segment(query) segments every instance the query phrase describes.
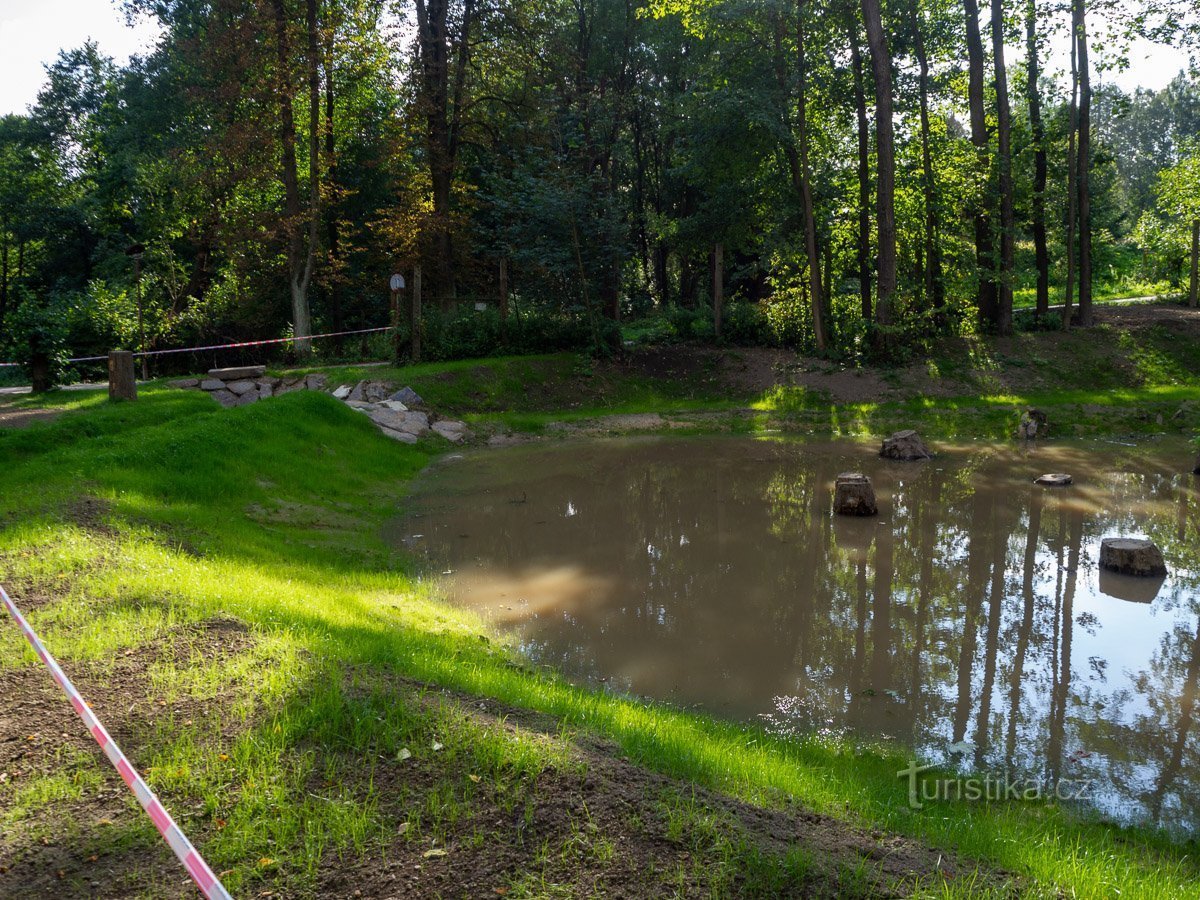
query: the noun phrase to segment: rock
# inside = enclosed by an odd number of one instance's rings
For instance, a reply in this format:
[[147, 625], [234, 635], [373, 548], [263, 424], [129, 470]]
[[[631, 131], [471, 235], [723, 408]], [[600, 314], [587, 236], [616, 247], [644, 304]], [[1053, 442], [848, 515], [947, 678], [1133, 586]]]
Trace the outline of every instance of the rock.
[[418, 439], [417, 435], [406, 432], [398, 431], [385, 427], [380, 429], [383, 434], [392, 439], [407, 444], [413, 444], [417, 443]]
[[912, 461], [928, 459], [932, 459], [932, 454], [915, 430], [904, 430], [895, 433], [883, 441], [880, 456], [889, 459], [903, 461]]
[[286, 380], [277, 387], [274, 392], [277, 396], [293, 392], [299, 390], [304, 390], [306, 386], [303, 379], [297, 380]]
[[410, 408], [423, 405], [424, 400], [410, 387], [406, 386], [389, 397], [390, 400], [399, 402]]
[[200, 384], [200, 379], [194, 378], [186, 378], [170, 382], [171, 386], [178, 389], [196, 389]]
[[219, 379], [227, 382], [258, 378], [265, 374], [265, 366], [248, 366], [209, 370], [207, 374], [210, 378]]
[[1069, 474], [1061, 473], [1043, 474], [1035, 480], [1035, 484], [1051, 487], [1064, 487], [1073, 484], [1073, 478]]
[[211, 396], [224, 407], [229, 408], [237, 404], [238, 396], [227, 390], [221, 389], [210, 392]]
[[364, 386], [366, 382], [359, 381], [352, 389], [346, 399], [349, 401], [365, 401]]
[[257, 382], [250, 380], [231, 381], [225, 385], [226, 389], [239, 396], [252, 392], [257, 393], [258, 387]]
[[269, 381], [260, 381], [258, 385], [258, 394], [260, 399], [267, 399], [273, 397], [275, 388]]
[[837, 514], [849, 516], [875, 516], [878, 512], [877, 500], [870, 479], [860, 473], [844, 473], [837, 476], [835, 492], [834, 509]]
[[442, 420], [434, 423], [431, 427], [433, 431], [453, 443], [461, 442], [466, 436], [468, 432], [465, 423], [451, 420]]
[[1165, 576], [1167, 572], [1161, 550], [1150, 540], [1126, 538], [1104, 538], [1101, 543], [1100, 558], [1100, 568], [1113, 572], [1142, 577], [1158, 577]]
[[323, 374], [310, 374], [305, 377], [305, 383], [308, 390], [323, 390], [326, 386], [328, 379], [327, 375]]
[[219, 391], [225, 389], [225, 382], [218, 379], [209, 378], [204, 380], [199, 383], [200, 389], [207, 391]]
[[362, 411], [369, 411], [378, 408], [378, 405], [376, 404], [361, 400], [346, 400], [345, 402], [348, 407]]
[[332, 397], [338, 400], [346, 400], [350, 395], [352, 388], [347, 385], [342, 385], [333, 391]]
[[257, 391], [256, 390], [237, 396], [234, 406], [242, 406], [249, 405], [256, 402], [260, 399]]
[[393, 414], [403, 416], [403, 425], [398, 429], [418, 436], [422, 436], [430, 430], [429, 418], [424, 412], [410, 411], [406, 413], [395, 413]]
[[380, 405], [397, 412], [407, 412], [409, 408], [399, 401], [385, 400]]
[[1048, 430], [1048, 423], [1045, 414], [1039, 410], [1030, 407], [1022, 416], [1018, 429], [1018, 438], [1031, 441], [1039, 436], [1045, 437]]
[[391, 386], [376, 382], [368, 382], [364, 384], [363, 395], [366, 400], [377, 403], [385, 401], [388, 397]]

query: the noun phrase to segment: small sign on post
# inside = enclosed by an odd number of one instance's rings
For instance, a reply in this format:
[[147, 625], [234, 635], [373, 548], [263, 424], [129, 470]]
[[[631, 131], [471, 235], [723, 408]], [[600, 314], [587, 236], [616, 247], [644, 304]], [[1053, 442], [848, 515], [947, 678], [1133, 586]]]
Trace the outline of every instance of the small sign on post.
[[134, 354], [130, 351], [115, 350], [110, 352], [108, 356], [109, 384], [109, 396], [111, 401], [137, 399], [137, 388], [134, 365]]
[[401, 305], [401, 295], [406, 286], [404, 277], [398, 273], [394, 273], [389, 280], [389, 288], [391, 292], [391, 319], [393, 342], [393, 364], [399, 365], [401, 360], [402, 341], [400, 335]]

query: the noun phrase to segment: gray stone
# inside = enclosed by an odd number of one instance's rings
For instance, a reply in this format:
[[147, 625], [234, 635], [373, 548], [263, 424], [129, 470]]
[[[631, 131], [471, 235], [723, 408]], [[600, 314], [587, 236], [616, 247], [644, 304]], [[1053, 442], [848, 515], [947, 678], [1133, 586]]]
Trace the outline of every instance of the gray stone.
[[326, 387], [328, 380], [328, 376], [324, 374], [310, 374], [305, 377], [305, 383], [308, 390], [322, 390]]
[[880, 456], [889, 459], [903, 461], [911, 461], [931, 459], [933, 455], [915, 430], [904, 430], [895, 433], [883, 441]]
[[292, 380], [281, 383], [275, 390], [275, 395], [281, 395], [300, 390], [304, 390], [306, 386], [303, 379], [296, 381]]
[[389, 397], [390, 400], [397, 401], [409, 407], [419, 406], [423, 405], [423, 399], [410, 387], [406, 386]]
[[407, 413], [396, 412], [385, 408], [380, 408], [364, 404], [351, 407], [357, 408], [364, 412], [380, 427], [402, 430], [407, 418]]
[[228, 408], [237, 404], [238, 396], [229, 391], [222, 389], [211, 392], [210, 396], [223, 406]]
[[442, 420], [434, 423], [431, 427], [433, 431], [453, 443], [461, 442], [466, 436], [468, 432], [465, 424], [461, 422], [446, 420]]
[[346, 399], [350, 401], [365, 401], [366, 399], [364, 392], [364, 388], [365, 382], [359, 381], [352, 389]]
[[332, 395], [335, 399], [342, 400], [346, 400], [349, 396], [352, 390], [350, 386], [346, 385], [342, 385], [333, 391]]
[[843, 473], [837, 477], [835, 490], [834, 509], [837, 514], [848, 516], [873, 516], [878, 514], [877, 500], [870, 479], [860, 473]]
[[202, 390], [209, 391], [219, 391], [225, 389], [225, 382], [218, 379], [207, 379], [202, 381], [201, 381], [199, 385]]
[[223, 381], [234, 381], [257, 378], [265, 375], [265, 366], [247, 366], [209, 370], [207, 374], [211, 378], [219, 379]]
[[381, 432], [386, 436], [394, 440], [407, 444], [417, 444], [418, 438], [415, 434], [386, 428], [381, 428]]
[[1113, 572], [1142, 577], [1156, 577], [1165, 576], [1167, 572], [1161, 550], [1151, 541], [1142, 539], [1124, 538], [1104, 538], [1101, 543], [1100, 558], [1100, 568]]
[[1048, 430], [1048, 423], [1046, 415], [1038, 409], [1030, 408], [1023, 415], [1018, 427], [1018, 439], [1032, 440], [1040, 436], [1045, 437]]
[[390, 386], [380, 383], [374, 382], [367, 382], [364, 386], [364, 398], [371, 402], [381, 402], [387, 399], [390, 390]]
[[257, 392], [258, 386], [257, 382], [250, 380], [242, 380], [230, 382], [225, 385], [226, 389], [237, 395], [241, 396], [251, 392]]
[[1063, 473], [1052, 473], [1042, 475], [1035, 480], [1035, 484], [1050, 487], [1064, 487], [1073, 484], [1073, 479], [1071, 475]]
[[200, 379], [194, 378], [186, 378], [184, 379], [180, 379], [170, 382], [171, 386], [178, 389], [196, 389], [200, 384]]
[[237, 396], [234, 406], [245, 406], [257, 402], [259, 399], [259, 395], [257, 391], [253, 391]]
[[409, 408], [399, 401], [387, 400], [379, 404], [382, 406], [397, 412], [407, 412]]
[[410, 412], [394, 414], [404, 416], [403, 424], [400, 430], [419, 436], [423, 435], [430, 430], [429, 420], [427, 415], [423, 412], [409, 411]]
[[260, 399], [266, 399], [270, 398], [274, 395], [275, 387], [268, 381], [259, 381], [258, 394]]

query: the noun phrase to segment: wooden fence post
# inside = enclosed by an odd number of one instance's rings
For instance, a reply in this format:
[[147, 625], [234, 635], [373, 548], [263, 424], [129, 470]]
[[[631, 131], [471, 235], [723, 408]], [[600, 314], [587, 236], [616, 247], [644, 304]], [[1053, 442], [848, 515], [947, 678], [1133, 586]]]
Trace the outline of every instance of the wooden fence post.
[[411, 312], [412, 325], [410, 339], [410, 354], [411, 362], [415, 364], [420, 362], [421, 356], [422, 308], [422, 273], [420, 265], [414, 268], [412, 291]]
[[137, 400], [137, 387], [135, 375], [134, 358], [132, 351], [113, 350], [108, 354], [109, 394], [110, 400]]
[[713, 316], [715, 337], [720, 340], [722, 332], [724, 275], [723, 244], [716, 244], [714, 250], [713, 283]]

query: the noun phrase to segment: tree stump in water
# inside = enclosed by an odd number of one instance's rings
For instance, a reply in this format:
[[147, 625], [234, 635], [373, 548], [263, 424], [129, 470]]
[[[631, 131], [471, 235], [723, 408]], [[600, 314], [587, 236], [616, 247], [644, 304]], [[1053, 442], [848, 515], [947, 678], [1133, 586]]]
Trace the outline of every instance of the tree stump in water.
[[1158, 577], [1165, 576], [1167, 572], [1162, 554], [1159, 548], [1149, 540], [1125, 538], [1104, 538], [1101, 543], [1100, 560], [1100, 567], [1106, 570], [1123, 574], [1144, 577]]
[[110, 400], [137, 400], [137, 388], [135, 374], [133, 353], [129, 351], [111, 351], [108, 358], [109, 380], [109, 394]]
[[875, 516], [878, 512], [876, 497], [869, 479], [861, 473], [844, 473], [837, 476], [835, 492], [834, 509], [837, 514], [848, 516]]
[[1044, 474], [1036, 479], [1035, 484], [1043, 486], [1054, 487], [1064, 487], [1073, 484], [1073, 479], [1071, 475], [1063, 473], [1054, 473], [1052, 474]]
[[883, 441], [880, 455], [885, 458], [902, 461], [912, 461], [928, 459], [932, 459], [932, 454], [915, 430], [905, 430], [894, 433]]

